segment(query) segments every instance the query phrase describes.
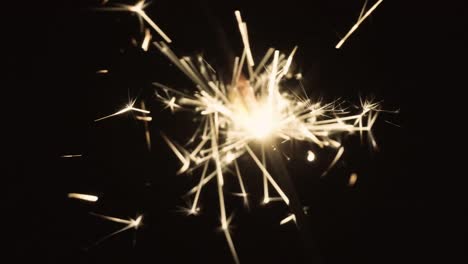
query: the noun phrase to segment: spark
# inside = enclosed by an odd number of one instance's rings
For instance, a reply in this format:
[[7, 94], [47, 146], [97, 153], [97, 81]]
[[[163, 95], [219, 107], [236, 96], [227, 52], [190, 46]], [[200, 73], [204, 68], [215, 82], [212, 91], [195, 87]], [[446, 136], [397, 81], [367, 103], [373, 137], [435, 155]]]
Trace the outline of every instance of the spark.
[[181, 107], [179, 106], [175, 103], [176, 98], [174, 97], [172, 97], [167, 103], [167, 107], [170, 108], [171, 112], [174, 112], [176, 108], [177, 108]]
[[249, 66], [252, 67], [255, 65], [250, 47], [249, 38], [248, 40], [247, 24], [244, 22], [243, 22], [240, 11], [235, 11], [235, 15], [238, 23], [239, 30], [241, 34], [242, 39], [244, 46], [244, 48], [246, 52], [248, 63]]
[[143, 41], [141, 45], [141, 47], [144, 51], [148, 51], [149, 46], [151, 39], [152, 38], [151, 33], [149, 29], [146, 29], [145, 32], [145, 36]]
[[344, 147], [340, 147], [337, 152], [336, 156], [335, 157], [327, 169], [327, 170], [324, 171], [321, 176], [323, 177], [324, 176], [330, 171], [339, 160], [344, 152]]
[[354, 186], [356, 183], [358, 177], [357, 173], [352, 173], [349, 178], [348, 182], [348, 186]]
[[98, 201], [98, 196], [86, 194], [74, 193], [68, 193], [67, 197], [73, 199], [77, 199], [91, 202], [95, 202]]
[[313, 153], [310, 149], [307, 154], [307, 161], [309, 162], [313, 162], [315, 160], [315, 156], [314, 151]]
[[401, 125], [396, 124], [387, 120], [385, 120], [385, 122], [394, 126], [397, 127], [401, 128]]
[[134, 5], [118, 4], [112, 7], [99, 8], [99, 10], [112, 11], [127, 11], [132, 12], [138, 15], [140, 22], [143, 20], [147, 22], [167, 43], [171, 43], [172, 41], [162, 29], [148, 16], [144, 10], [149, 4], [150, 3], [145, 3], [145, 0], [141, 0]]
[[[194, 171], [203, 167], [199, 182], [185, 196], [193, 199], [190, 207], [183, 210], [188, 214], [195, 215], [199, 214], [200, 194], [205, 185], [211, 181], [216, 181], [221, 229], [228, 230], [227, 208], [224, 197], [226, 188], [234, 188], [225, 185], [224, 176], [230, 171], [234, 171], [240, 191], [233, 191], [235, 195], [243, 198], [244, 204], [248, 207], [248, 197], [238, 162], [239, 157], [248, 156], [259, 170], [263, 179], [264, 194], [262, 204], [267, 204], [273, 201], [280, 201], [289, 206], [291, 200], [268, 169], [265, 146], [274, 145], [277, 140], [281, 142], [298, 141], [310, 142], [321, 148], [329, 147], [337, 150], [337, 154], [323, 174], [324, 176], [337, 162], [345, 151], [340, 142], [341, 135], [345, 134], [370, 132], [379, 110], [379, 104], [369, 101], [363, 102], [361, 111], [355, 114], [341, 106], [342, 102], [323, 103], [319, 101], [313, 101], [305, 94], [299, 95], [291, 92], [284, 82], [288, 75], [303, 77], [290, 72], [294, 56], [297, 52], [297, 47], [293, 48], [289, 55], [282, 54], [279, 50], [269, 49], [261, 60], [257, 68], [251, 69], [254, 65], [247, 36], [246, 24], [242, 19], [240, 12], [236, 10], [235, 15], [238, 23], [244, 48], [242, 56], [235, 57], [232, 77], [227, 84], [217, 78], [216, 71], [202, 58], [178, 57], [165, 42], [154, 42], [154, 46], [194, 83], [196, 90], [192, 93], [183, 92], [158, 83], [154, 83], [157, 88], [156, 94], [161, 103], [172, 112], [178, 108], [190, 111], [195, 115], [199, 126], [187, 144], [179, 145], [163, 134], [163, 138], [182, 165], [177, 174]], [[225, 231], [225, 237], [234, 259], [238, 261], [234, 245], [229, 232]], [[306, 158], [310, 162], [315, 159], [315, 153], [309, 151]], [[295, 214], [281, 221], [282, 224], [295, 219]], [[243, 70], [246, 63], [247, 72], [244, 76]], [[274, 191], [277, 195], [271, 195], [269, 191]]]
[[95, 73], [100, 74], [107, 74], [109, 71], [106, 69], [102, 69], [100, 70], [99, 70]]
[[367, 4], [367, 0], [365, 3], [360, 16], [358, 20], [351, 28], [348, 32], [338, 43], [335, 48], [338, 49], [342, 48], [341, 47], [345, 42], [353, 33], [353, 32], [357, 30], [361, 23], [383, 2], [383, 0], [380, 0], [377, 2], [363, 15], [362, 14]]
[[116, 235], [127, 230], [132, 229], [138, 230], [138, 229], [142, 224], [143, 215], [139, 215], [134, 219], [131, 218], [127, 220], [128, 219], [123, 219], [104, 215], [91, 212], [90, 214], [101, 218], [109, 221], [121, 224], [125, 224], [126, 226], [118, 230], [107, 235], [100, 239], [95, 243], [96, 245], [111, 237]]
[[82, 157], [82, 154], [66, 154], [68, 155], [63, 155], [60, 157], [65, 158], [77, 158]]
[[225, 236], [227, 242], [231, 253], [236, 264], [239, 264], [240, 262], [238, 255], [233, 242], [230, 232], [228, 228], [229, 227], [227, 227], [223, 229], [223, 232]]
[[296, 224], [296, 218], [294, 214], [290, 214], [290, 215], [282, 220], [281, 219], [280, 225], [283, 225], [291, 221], [295, 222]]
[[93, 120], [96, 122], [113, 117], [119, 115], [126, 113], [130, 111], [134, 111], [139, 112], [145, 114], [149, 114], [150, 112], [146, 110], [133, 107], [136, 101], [132, 101], [125, 107], [122, 109], [114, 113], [104, 117]]
[[150, 116], [136, 116], [136, 119], [140, 121], [146, 122], [150, 122], [152, 121], [152, 117]]

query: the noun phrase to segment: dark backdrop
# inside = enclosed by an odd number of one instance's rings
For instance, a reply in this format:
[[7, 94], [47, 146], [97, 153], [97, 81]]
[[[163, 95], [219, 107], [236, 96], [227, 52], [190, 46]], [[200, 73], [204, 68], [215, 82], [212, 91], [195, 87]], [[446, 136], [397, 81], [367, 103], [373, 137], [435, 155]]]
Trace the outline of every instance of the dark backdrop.
[[[461, 144], [464, 136], [456, 133], [461, 126], [448, 120], [456, 111], [454, 91], [464, 84], [454, 81], [464, 68], [456, 64], [463, 45], [462, 8], [453, 2], [433, 6], [385, 1], [348, 40], [340, 51], [333, 47], [356, 20], [362, 5], [361, 1], [209, 1], [172, 1], [160, 0], [153, 3], [146, 11], [174, 40], [174, 50], [181, 55], [204, 54], [211, 63], [222, 68], [229, 59], [229, 52], [239, 53], [241, 44], [233, 11], [238, 8], [247, 22], [254, 53], [260, 56], [270, 45], [288, 53], [297, 44], [296, 65], [304, 74], [304, 83], [312, 97], [330, 100], [339, 97], [356, 104], [361, 96], [383, 100], [384, 109], [400, 109], [400, 114], [383, 114], [374, 128], [380, 151], [371, 151], [356, 138], [349, 138], [343, 161], [324, 180], [318, 177], [330, 158], [312, 165], [304, 162], [305, 148], [298, 147], [293, 154], [294, 160], [286, 164], [303, 205], [308, 207], [309, 234], [300, 234], [293, 225], [277, 226], [288, 210], [276, 205], [261, 207], [255, 198], [250, 212], [244, 210], [236, 199], [228, 198], [232, 203], [231, 211], [235, 211], [233, 236], [242, 263], [310, 263], [318, 257], [322, 263], [418, 263], [435, 259], [447, 263], [462, 263], [465, 256], [466, 228], [462, 228], [467, 207], [462, 184], [463, 170], [456, 170], [458, 151], [439, 150], [440, 146]], [[4, 125], [6, 154], [4, 210], [7, 249], [15, 262], [21, 263], [31, 259], [44, 263], [119, 263], [142, 262], [169, 263], [231, 263], [232, 259], [222, 234], [215, 230], [218, 225], [216, 197], [213, 186], [207, 188], [202, 198], [204, 213], [197, 217], [187, 217], [177, 212], [177, 207], [186, 205], [180, 197], [194, 182], [193, 176], [175, 176], [179, 164], [159, 135], [161, 130], [180, 140], [188, 137], [193, 126], [185, 114], [173, 116], [154, 100], [152, 81], [188, 88], [190, 84], [153, 48], [146, 54], [131, 44], [132, 36], [141, 41], [136, 17], [126, 13], [96, 12], [97, 0], [38, 3], [19, 3], [4, 9], [3, 42], [7, 44], [5, 51], [6, 71]], [[152, 113], [153, 152], [146, 151], [142, 124], [127, 114], [96, 124], [93, 119], [115, 112], [128, 101], [128, 95], [145, 99]], [[87, 214], [91, 211], [126, 218], [143, 212], [145, 225], [137, 232], [125, 232], [93, 248], [92, 242], [120, 227]], [[66, 199], [67, 192], [95, 193], [101, 197], [97, 204], [88, 204]], [[358, 172], [358, 183], [352, 189], [345, 185], [351, 172]], [[317, 252], [303, 246], [303, 236], [315, 242]], [[84, 158], [62, 159], [60, 155], [79, 152]], [[245, 170], [244, 175], [257, 178], [260, 172]], [[110, 69], [107, 75], [95, 74], [99, 69]], [[384, 121], [395, 123], [402, 127], [396, 127]]]

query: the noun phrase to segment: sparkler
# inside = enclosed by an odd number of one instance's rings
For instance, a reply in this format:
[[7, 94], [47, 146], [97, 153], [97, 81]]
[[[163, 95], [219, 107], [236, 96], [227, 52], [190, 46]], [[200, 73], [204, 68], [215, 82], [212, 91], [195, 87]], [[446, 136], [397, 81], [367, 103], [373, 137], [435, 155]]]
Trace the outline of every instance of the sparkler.
[[[247, 191], [238, 161], [239, 157], [245, 156], [250, 158], [262, 174], [263, 182], [263, 205], [278, 200], [290, 206], [290, 198], [280, 185], [267, 167], [267, 159], [265, 153], [271, 149], [279, 151], [278, 145], [293, 141], [307, 142], [321, 148], [330, 148], [336, 151], [335, 157], [322, 175], [323, 176], [339, 161], [345, 150], [341, 143], [341, 135], [358, 133], [362, 136], [366, 131], [370, 136], [372, 145], [377, 146], [370, 132], [380, 111], [379, 104], [369, 101], [363, 102], [359, 110], [354, 110], [338, 101], [327, 103], [310, 99], [305, 92], [298, 93], [283, 81], [294, 76], [298, 80], [302, 79], [302, 74], [289, 72], [298, 47], [293, 48], [289, 54], [284, 54], [270, 47], [256, 66], [250, 46], [246, 22], [244, 22], [239, 11], [234, 12], [243, 45], [243, 53], [234, 60], [232, 75], [229, 82], [222, 81], [215, 70], [202, 56], [190, 57], [178, 57], [168, 44], [172, 41], [143, 11], [147, 5], [143, 0], [134, 5], [118, 5], [107, 10], [129, 11], [137, 14], [141, 22], [146, 21], [165, 41], [153, 42], [154, 46], [163, 54], [195, 85], [194, 91], [189, 93], [158, 83], [153, 83], [156, 87], [156, 96], [172, 113], [182, 109], [194, 113], [198, 127], [188, 142], [182, 146], [162, 133], [162, 137], [181, 163], [178, 174], [201, 170], [199, 182], [185, 195], [191, 199], [190, 207], [183, 210], [188, 214], [195, 215], [199, 213], [200, 194], [205, 185], [212, 181], [216, 181], [220, 221], [220, 228], [223, 232], [235, 262], [239, 264], [239, 258], [230, 234], [230, 224], [232, 217], [228, 217], [228, 212], [225, 200], [225, 189], [237, 189], [236, 196], [242, 197], [245, 205], [249, 204]], [[106, 216], [96, 215], [105, 219], [128, 225], [103, 239], [131, 228], [137, 229], [140, 224], [141, 218], [126, 220]], [[383, 1], [381, 0], [363, 15], [336, 47], [340, 47], [362, 22]], [[134, 107], [134, 100], [119, 112], [94, 120], [99, 121], [131, 111], [149, 114], [147, 110]], [[225, 186], [225, 178], [228, 173], [235, 174], [239, 187]], [[151, 36], [147, 30], [141, 47], [147, 52]], [[296, 222], [296, 215], [292, 213], [280, 221], [281, 226], [291, 221]], [[316, 159], [315, 153], [308, 150], [306, 158], [310, 163]], [[149, 121], [146, 115], [136, 117], [143, 121]], [[269, 194], [273, 189], [278, 197]]]
[[[198, 204], [201, 190], [207, 183], [214, 180], [217, 184], [220, 223], [235, 262], [240, 261], [230, 236], [228, 215], [225, 202], [225, 177], [228, 171], [234, 171], [239, 184], [240, 193], [236, 194], [244, 198], [244, 204], [248, 204], [248, 196], [239, 167], [237, 159], [244, 155], [250, 157], [262, 173], [264, 189], [263, 205], [278, 200], [290, 205], [290, 199], [267, 168], [265, 154], [269, 146], [295, 140], [309, 142], [321, 148], [329, 147], [337, 149], [337, 154], [322, 177], [334, 166], [344, 153], [344, 148], [339, 141], [342, 133], [370, 132], [379, 112], [379, 104], [367, 101], [363, 103], [362, 108], [358, 113], [352, 113], [339, 102], [325, 104], [313, 101], [304, 94], [296, 94], [282, 82], [287, 78], [297, 47], [293, 49], [289, 55], [282, 54], [277, 50], [269, 49], [255, 70], [247, 34], [247, 28], [241, 17], [240, 11], [235, 11], [244, 48], [241, 58], [237, 57], [234, 62], [231, 83], [225, 83], [219, 79], [214, 69], [201, 56], [179, 58], [165, 42], [154, 42], [155, 46], [195, 84], [196, 90], [192, 93], [186, 93], [159, 83], [153, 83], [157, 88], [157, 98], [174, 113], [175, 108], [193, 111], [200, 125], [184, 148], [163, 134], [163, 138], [182, 164], [178, 174], [202, 168], [201, 176], [198, 184], [186, 194], [194, 200], [187, 210], [188, 214], [199, 214]], [[296, 220], [296, 216], [292, 214], [279, 222], [283, 224]], [[307, 160], [311, 162], [315, 159], [315, 154], [310, 150], [307, 155]], [[271, 197], [269, 187], [272, 187], [279, 197]], [[260, 145], [261, 157], [254, 150], [256, 145]]]

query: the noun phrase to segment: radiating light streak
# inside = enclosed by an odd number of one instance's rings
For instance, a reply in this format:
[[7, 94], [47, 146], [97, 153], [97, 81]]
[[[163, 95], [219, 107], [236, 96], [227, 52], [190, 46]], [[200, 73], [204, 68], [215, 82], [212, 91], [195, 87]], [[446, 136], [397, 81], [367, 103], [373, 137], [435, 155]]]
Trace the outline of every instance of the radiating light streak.
[[251, 151], [250, 147], [246, 146], [246, 149], [249, 154], [267, 178], [277, 192], [281, 197], [286, 204], [289, 205], [289, 199], [276, 182], [272, 177], [270, 174], [259, 160], [252, 150]]
[[130, 111], [134, 111], [146, 114], [147, 114], [151, 113], [149, 111], [133, 107], [136, 101], [132, 101], [132, 102], [122, 109], [117, 112], [107, 116], [93, 120], [96, 122], [104, 120], [115, 116], [123, 114]]
[[324, 176], [328, 173], [330, 169], [334, 167], [334, 166], [338, 161], [341, 157], [344, 152], [344, 147], [340, 147], [338, 150], [336, 155], [331, 163], [327, 169], [327, 170], [324, 171], [321, 176], [323, 177]]
[[[263, 173], [263, 185], [264, 195], [263, 204], [267, 204], [271, 201], [270, 200], [268, 185], [268, 181], [267, 177], [265, 173]], [[261, 154], [262, 164], [266, 171], [266, 169], [267, 169], [265, 153], [264, 144], [262, 144], [261, 147]]]
[[107, 74], [109, 71], [106, 69], [102, 69], [100, 70], [99, 70], [95, 73], [100, 74]]
[[141, 47], [144, 51], [148, 51], [149, 46], [151, 39], [152, 38], [151, 33], [149, 29], [146, 29], [145, 32], [145, 36], [141, 45]]
[[91, 202], [95, 202], [98, 201], [98, 196], [86, 194], [76, 193], [68, 193], [67, 197], [73, 199], [77, 199]]
[[195, 215], [196, 214], [197, 214], [199, 210], [198, 206], [198, 202], [199, 198], [203, 185], [203, 181], [205, 178], [209, 163], [205, 163], [201, 177], [198, 186], [198, 190], [197, 188], [196, 193], [190, 213]]
[[239, 264], [240, 262], [238, 255], [231, 237], [230, 232], [228, 228], [222, 229], [225, 236], [227, 242], [231, 253], [236, 264]]
[[143, 215], [136, 216], [138, 217], [134, 219], [131, 218], [127, 220], [128, 219], [123, 219], [104, 215], [91, 212], [90, 214], [115, 223], [125, 224], [126, 226], [118, 230], [107, 235], [95, 242], [96, 245], [99, 244], [105, 240], [120, 233], [130, 229], [134, 229], [137, 230], [142, 224]]
[[255, 65], [250, 47], [249, 38], [248, 40], [247, 24], [244, 22], [243, 22], [240, 11], [235, 11], [235, 14], [238, 24], [242, 39], [244, 46], [244, 48], [246, 51], [247, 58], [248, 64], [251, 68], [252, 67]]
[[367, 6], [368, 0], [365, 0], [365, 2], [362, 8], [361, 9], [360, 16], [359, 14], [358, 21], [362, 18], [362, 17], [364, 14], [365, 10]]
[[176, 154], [177, 158], [181, 161], [183, 165], [177, 173], [178, 174], [180, 174], [184, 172], [189, 168], [190, 164], [190, 159], [186, 156], [188, 155], [184, 155], [180, 152], [178, 147], [163, 133], [161, 133], [161, 137], [162, 136], [164, 140], [175, 154]]
[[[354, 24], [348, 32], [338, 43], [335, 48], [338, 49], [342, 48], [341, 47], [345, 42], [353, 33], [353, 32], [357, 30], [361, 23], [383, 2], [383, 0], [380, 0], [374, 4], [356, 23], [357, 24]], [[361, 13], [362, 15], [362, 10]]]
[[294, 214], [290, 214], [289, 216], [280, 221], [280, 225], [283, 225], [291, 221], [294, 221], [292, 222], [296, 223], [296, 216]]
[[143, 9], [139, 7], [135, 6], [129, 10], [132, 11], [136, 13], [140, 16], [157, 32], [166, 42], [171, 43], [172, 41], [160, 28], [154, 21], [149, 18]]
[[247, 193], [245, 189], [243, 181], [239, 167], [237, 163], [237, 161], [235, 158], [234, 162], [235, 170], [236, 174], [239, 184], [241, 191], [242, 192], [238, 195], [242, 197], [243, 197], [244, 204], [248, 209], [249, 205], [247, 197]]
[[396, 124], [387, 120], [385, 120], [385, 122], [394, 126], [401, 128], [401, 125]]
[[133, 12], [137, 14], [140, 20], [142, 19], [148, 23], [167, 43], [171, 43], [172, 41], [160, 27], [148, 16], [144, 10], [149, 4], [150, 3], [145, 3], [145, 0], [142, 0], [135, 4], [136, 5], [116, 4], [117, 5], [111, 7], [97, 8], [97, 10], [112, 11], [128, 11]]

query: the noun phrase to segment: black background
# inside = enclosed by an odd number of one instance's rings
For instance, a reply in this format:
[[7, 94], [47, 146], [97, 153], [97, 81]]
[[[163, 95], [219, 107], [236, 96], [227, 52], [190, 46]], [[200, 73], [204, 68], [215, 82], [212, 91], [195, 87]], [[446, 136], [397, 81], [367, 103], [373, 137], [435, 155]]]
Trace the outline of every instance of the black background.
[[[224, 68], [231, 52], [240, 53], [241, 44], [233, 11], [239, 8], [247, 22], [254, 53], [260, 56], [270, 45], [287, 53], [295, 45], [299, 46], [296, 65], [304, 74], [304, 82], [312, 97], [330, 100], [338, 97], [357, 103], [360, 95], [383, 100], [384, 109], [400, 109], [399, 115], [383, 114], [374, 130], [381, 151], [371, 151], [355, 137], [349, 137], [343, 162], [324, 179], [317, 177], [332, 157], [325, 153], [312, 165], [303, 161], [308, 147], [294, 147], [293, 160], [286, 164], [303, 205], [309, 207], [308, 220], [311, 227], [307, 234], [302, 234], [292, 225], [279, 226], [278, 222], [287, 214], [287, 210], [279, 205], [259, 206], [260, 194], [255, 195], [257, 182], [247, 188], [254, 193], [250, 212], [243, 209], [237, 198], [229, 198], [231, 211], [235, 211], [233, 236], [242, 263], [325, 263], [416, 263], [435, 260], [451, 263], [466, 263], [466, 199], [461, 181], [465, 173], [455, 168], [463, 154], [463, 119], [453, 118], [458, 111], [455, 92], [465, 83], [456, 81], [466, 67], [456, 65], [462, 56], [463, 8], [454, 2], [434, 5], [385, 1], [348, 40], [340, 51], [333, 47], [356, 20], [362, 4], [358, 1], [290, 1], [275, 3], [271, 1], [170, 1], [160, 0], [148, 7], [147, 12], [174, 40], [174, 50], [181, 55], [204, 54], [212, 64]], [[215, 230], [218, 225], [216, 196], [212, 185], [202, 196], [203, 215], [188, 218], [177, 212], [177, 207], [186, 205], [180, 197], [195, 181], [194, 176], [175, 176], [179, 164], [159, 135], [162, 130], [179, 141], [188, 137], [193, 126], [188, 115], [172, 115], [154, 100], [151, 82], [156, 81], [178, 87], [190, 88], [190, 84], [153, 47], [147, 54], [131, 44], [132, 36], [141, 41], [137, 19], [128, 13], [96, 12], [97, 0], [38, 3], [18, 3], [10, 8], [4, 7], [3, 42], [7, 44], [4, 59], [7, 63], [4, 114], [6, 166], [4, 209], [7, 248], [14, 262], [21, 263], [31, 259], [46, 263], [119, 263], [142, 262], [169, 263], [231, 263], [232, 259], [222, 234]], [[95, 124], [93, 119], [112, 113], [128, 103], [128, 95], [145, 99], [152, 112], [153, 152], [146, 151], [142, 124], [127, 114]], [[129, 231], [114, 237], [97, 246], [92, 246], [97, 239], [121, 227], [90, 215], [90, 211], [125, 218], [143, 213], [145, 225], [137, 232]], [[66, 199], [67, 192], [95, 193], [101, 198], [95, 205]], [[358, 183], [352, 189], [345, 185], [350, 172], [359, 173]], [[303, 246], [303, 236], [315, 242], [318, 251]], [[77, 159], [61, 159], [61, 154], [82, 153], [85, 157]], [[244, 174], [256, 179], [259, 173], [248, 166]], [[96, 75], [98, 69], [109, 69], [109, 75]], [[458, 150], [441, 149], [446, 145], [455, 146]], [[400, 124], [400, 128], [387, 124], [385, 120]]]

